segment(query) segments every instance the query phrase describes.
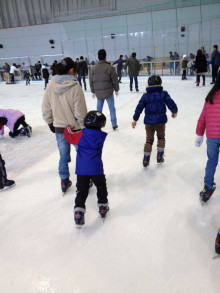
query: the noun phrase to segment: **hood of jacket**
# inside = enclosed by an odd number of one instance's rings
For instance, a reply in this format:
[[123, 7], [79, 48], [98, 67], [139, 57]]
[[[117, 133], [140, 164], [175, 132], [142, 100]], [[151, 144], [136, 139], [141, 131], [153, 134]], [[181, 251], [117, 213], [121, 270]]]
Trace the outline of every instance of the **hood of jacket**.
[[72, 75], [55, 75], [51, 80], [50, 87], [53, 87], [54, 92], [58, 94], [62, 94], [66, 92], [72, 87], [78, 84], [77, 77]]
[[[102, 131], [98, 130], [91, 129], [85, 128], [81, 131], [83, 132], [84, 139], [89, 146], [93, 149], [96, 149], [103, 146], [105, 140], [107, 135], [108, 134]], [[80, 146], [80, 141], [79, 144]]]

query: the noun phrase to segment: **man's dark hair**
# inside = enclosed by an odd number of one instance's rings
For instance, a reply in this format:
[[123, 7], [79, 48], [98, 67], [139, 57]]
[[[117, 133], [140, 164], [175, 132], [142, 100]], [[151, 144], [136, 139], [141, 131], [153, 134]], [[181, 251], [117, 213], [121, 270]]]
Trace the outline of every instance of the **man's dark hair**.
[[120, 55], [120, 58], [124, 56], [122, 55]]
[[83, 56], [80, 56], [80, 60], [83, 60], [84, 59]]
[[133, 52], [132, 54], [132, 58], [133, 56], [135, 59], [136, 55], [136, 52]]
[[213, 45], [213, 49], [214, 47], [217, 51], [218, 48], [218, 45]]
[[98, 59], [100, 60], [104, 60], [106, 57], [106, 53], [105, 49], [100, 49], [98, 52]]

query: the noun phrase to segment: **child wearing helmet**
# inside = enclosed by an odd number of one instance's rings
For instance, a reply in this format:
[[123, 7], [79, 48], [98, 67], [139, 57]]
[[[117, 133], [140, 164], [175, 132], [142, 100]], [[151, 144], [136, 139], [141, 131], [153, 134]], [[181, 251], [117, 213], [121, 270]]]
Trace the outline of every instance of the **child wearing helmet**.
[[157, 134], [158, 141], [157, 148], [157, 163], [163, 163], [164, 161], [165, 135], [165, 125], [167, 122], [166, 105], [171, 112], [174, 119], [177, 115], [178, 110], [177, 106], [173, 100], [172, 100], [167, 91], [164, 91], [162, 85], [161, 87], [162, 81], [159, 75], [154, 75], [148, 78], [148, 83], [147, 92], [143, 95], [138, 104], [135, 111], [133, 118], [132, 127], [135, 128], [138, 120], [144, 108], [145, 110], [145, 116], [144, 121], [146, 132], [146, 142], [144, 146], [144, 151], [143, 166], [145, 167], [149, 166], [150, 159], [154, 137], [155, 131]]
[[99, 208], [99, 212], [102, 218], [104, 218], [109, 209], [108, 205], [106, 179], [104, 173], [102, 158], [102, 151], [105, 139], [106, 139], [107, 133], [101, 131], [101, 128], [105, 127], [106, 121], [105, 115], [98, 111], [90, 111], [84, 119], [84, 124], [85, 128], [80, 131], [74, 132], [73, 131], [71, 139], [69, 135], [68, 130], [65, 130], [64, 135], [68, 142], [78, 146], [77, 152], [76, 163], [77, 185], [76, 183], [77, 190], [77, 194], [75, 200], [74, 215], [75, 223], [79, 229], [84, 223], [84, 216], [86, 209], [85, 203], [88, 195], [89, 189], [89, 184], [91, 179], [97, 189], [98, 204]]

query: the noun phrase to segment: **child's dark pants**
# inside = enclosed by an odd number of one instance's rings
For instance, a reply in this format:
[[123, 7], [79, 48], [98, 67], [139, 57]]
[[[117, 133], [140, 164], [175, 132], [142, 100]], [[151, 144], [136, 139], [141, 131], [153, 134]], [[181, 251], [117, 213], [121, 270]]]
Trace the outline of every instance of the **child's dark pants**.
[[154, 140], [154, 135], [156, 131], [157, 135], [158, 141], [157, 147], [160, 148], [165, 148], [165, 124], [147, 124], [145, 125], [146, 133], [146, 142], [144, 148], [144, 152], [150, 152], [152, 151], [152, 147]]
[[98, 190], [97, 191], [98, 204], [104, 204], [108, 203], [107, 195], [108, 195], [106, 183], [106, 179], [104, 174], [100, 175], [95, 175], [91, 176], [83, 175], [77, 175], [77, 193], [75, 201], [75, 208], [80, 207], [85, 209], [85, 204], [88, 194], [89, 190], [89, 186], [90, 178]]

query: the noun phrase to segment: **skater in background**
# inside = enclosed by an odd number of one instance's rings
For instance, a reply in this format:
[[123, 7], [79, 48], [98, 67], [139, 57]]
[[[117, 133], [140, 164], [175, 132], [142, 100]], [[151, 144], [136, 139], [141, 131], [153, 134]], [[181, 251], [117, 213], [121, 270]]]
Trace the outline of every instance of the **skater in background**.
[[122, 75], [122, 71], [123, 65], [126, 61], [127, 60], [123, 60], [123, 55], [120, 55], [119, 59], [112, 64], [113, 65], [117, 64], [117, 72], [119, 83], [123, 83], [121, 81]]
[[[170, 72], [170, 74], [173, 74], [174, 72], [174, 62], [172, 61], [173, 62], [170, 61], [169, 66]], [[175, 58], [171, 50], [169, 53], [170, 57], [170, 60], [174, 60], [175, 60]]]
[[38, 61], [37, 63], [36, 61], [35, 67], [37, 75], [40, 80], [42, 79], [41, 74], [41, 70], [42, 66], [40, 61]]
[[28, 71], [27, 70], [24, 74], [25, 82], [26, 80], [26, 85], [30, 85], [30, 72]]
[[207, 71], [207, 63], [206, 56], [203, 54], [201, 49], [200, 48], [197, 52], [196, 60], [195, 63], [195, 67], [194, 67], [196, 71], [197, 75], [196, 76], [196, 82], [197, 82], [196, 86], [199, 86], [200, 82], [200, 76], [202, 76], [203, 80], [203, 86], [205, 86], [205, 75]]
[[117, 122], [116, 111], [114, 103], [114, 90], [117, 97], [119, 93], [119, 84], [117, 76], [115, 69], [111, 65], [111, 64], [106, 61], [106, 50], [102, 49], [98, 51], [98, 55], [99, 61], [91, 70], [89, 77], [90, 86], [93, 98], [97, 97], [97, 110], [101, 113], [106, 99], [110, 112], [111, 122], [114, 131], [118, 128]]
[[72, 184], [70, 178], [69, 167], [68, 165], [71, 160], [70, 151], [70, 145], [66, 140], [64, 136], [64, 130], [69, 124], [73, 130], [76, 130], [84, 128], [84, 118], [87, 113], [87, 109], [84, 94], [77, 80], [77, 69], [76, 64], [70, 57], [66, 57], [56, 65], [56, 74], [47, 86], [44, 96], [42, 106], [42, 111], [43, 117], [52, 132], [55, 133], [60, 156], [59, 165], [59, 174], [61, 181], [61, 189], [64, 194]]
[[182, 75], [182, 80], [186, 80], [187, 78], [186, 77], [186, 73], [188, 60], [187, 59], [187, 55], [183, 55], [182, 66], [182, 72], [183, 70]]
[[19, 71], [18, 70], [15, 63], [13, 63], [13, 64], [10, 68], [10, 83], [14, 84], [15, 82], [14, 76], [15, 72]]
[[204, 189], [200, 193], [201, 201], [206, 202], [209, 200], [216, 188], [216, 185], [214, 181], [214, 177], [216, 168], [218, 164], [220, 145], [220, 72], [217, 76], [215, 84], [206, 97], [204, 106], [201, 114], [198, 121], [196, 131], [197, 137], [196, 135], [195, 145], [198, 147], [202, 145], [204, 133], [206, 130], [206, 134], [207, 140], [206, 139], [207, 146], [207, 152], [208, 160], [206, 165], [204, 181]]
[[148, 83], [147, 92], [143, 95], [138, 104], [136, 108], [135, 113], [133, 117], [132, 127], [135, 128], [138, 120], [144, 108], [145, 110], [145, 116], [144, 121], [146, 132], [146, 142], [144, 147], [144, 151], [143, 166], [145, 167], [149, 166], [152, 147], [154, 140], [154, 135], [156, 131], [158, 140], [157, 149], [157, 163], [164, 163], [165, 135], [165, 125], [167, 122], [166, 105], [172, 113], [172, 118], [175, 118], [177, 115], [178, 109], [175, 103], [171, 98], [167, 92], [163, 90], [161, 77], [154, 75], [148, 78]]
[[78, 64], [78, 80], [81, 87], [82, 87], [81, 79], [83, 79], [84, 86], [84, 90], [87, 90], [87, 87], [85, 78], [88, 74], [88, 67], [86, 62], [83, 57], [84, 56], [80, 56], [80, 60]]
[[137, 92], [139, 91], [138, 86], [138, 80], [137, 76], [139, 75], [139, 72], [141, 68], [141, 64], [140, 63], [136, 58], [136, 54], [134, 51], [131, 56], [131, 58], [129, 58], [125, 64], [124, 68], [125, 70], [128, 66], [128, 73], [130, 80], [130, 91], [133, 91], [133, 78], [135, 82], [135, 88]]
[[5, 63], [3, 67], [5, 80], [6, 84], [10, 84], [10, 67], [8, 63]]
[[[10, 129], [9, 136], [13, 138], [14, 138], [20, 134], [23, 135], [30, 137], [32, 132], [32, 128], [26, 123], [24, 114], [18, 110], [8, 109], [0, 109], [0, 122], [2, 125], [2, 127], [0, 131], [0, 136], [3, 136], [0, 138], [3, 138], [4, 132], [4, 126], [6, 126]], [[22, 124], [23, 127], [19, 128]]]
[[220, 66], [220, 52], [218, 50], [218, 46], [216, 45], [214, 45], [212, 50], [213, 50], [211, 58], [212, 70], [212, 80], [211, 84], [214, 84], [216, 79], [217, 74]]
[[47, 85], [49, 82], [49, 72], [45, 65], [42, 65], [42, 69], [43, 79], [45, 80], [45, 84], [44, 91], [46, 89]]
[[80, 228], [84, 223], [84, 215], [86, 211], [85, 203], [88, 196], [90, 180], [94, 183], [97, 189], [97, 193], [99, 212], [102, 218], [105, 218], [106, 214], [109, 210], [107, 197], [108, 195], [106, 183], [106, 179], [104, 173], [102, 158], [102, 151], [105, 139], [106, 139], [107, 133], [101, 131], [101, 128], [105, 127], [106, 121], [105, 115], [100, 112], [96, 111], [90, 111], [86, 116], [84, 120], [84, 124], [85, 128], [81, 132], [76, 132], [72, 137], [71, 143], [78, 146], [76, 162], [77, 186], [74, 211], [74, 217], [76, 225]]
[[50, 69], [52, 72], [52, 76], [56, 75], [56, 70], [55, 69], [57, 64], [57, 60], [54, 60], [53, 64], [51, 65]]

